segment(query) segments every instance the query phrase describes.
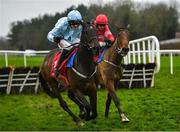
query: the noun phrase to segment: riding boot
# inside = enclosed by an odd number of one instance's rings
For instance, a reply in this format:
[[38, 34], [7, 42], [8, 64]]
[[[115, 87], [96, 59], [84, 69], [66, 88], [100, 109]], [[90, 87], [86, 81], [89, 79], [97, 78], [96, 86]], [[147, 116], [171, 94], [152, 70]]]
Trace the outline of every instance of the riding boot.
[[57, 62], [57, 64], [55, 68], [54, 69], [54, 74], [57, 79], [59, 75], [60, 74], [58, 70], [61, 64], [65, 58], [67, 53], [67, 50], [63, 49], [61, 54]]

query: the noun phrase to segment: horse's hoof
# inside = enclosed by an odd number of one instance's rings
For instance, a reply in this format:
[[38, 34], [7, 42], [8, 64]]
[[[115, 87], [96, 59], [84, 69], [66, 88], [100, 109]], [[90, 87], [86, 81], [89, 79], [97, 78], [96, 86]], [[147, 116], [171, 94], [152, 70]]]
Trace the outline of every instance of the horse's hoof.
[[86, 112], [81, 112], [79, 115], [79, 116], [81, 119], [85, 119], [86, 115], [87, 115]]
[[121, 115], [121, 121], [124, 122], [129, 122], [129, 120], [125, 115], [123, 112]]
[[80, 113], [79, 117], [82, 119], [85, 119], [86, 115], [81, 115]]
[[83, 127], [84, 125], [85, 124], [81, 121], [78, 121], [77, 124], [79, 127]]
[[85, 120], [87, 121], [91, 120], [91, 117], [86, 117]]
[[93, 114], [91, 117], [91, 119], [93, 119], [97, 118], [97, 114]]

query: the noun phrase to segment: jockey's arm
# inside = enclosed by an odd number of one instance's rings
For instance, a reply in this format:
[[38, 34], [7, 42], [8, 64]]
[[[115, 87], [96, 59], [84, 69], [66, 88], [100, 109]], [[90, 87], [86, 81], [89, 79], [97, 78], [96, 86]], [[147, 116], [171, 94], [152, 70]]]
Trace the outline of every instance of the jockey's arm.
[[52, 42], [59, 43], [61, 39], [65, 38], [64, 37], [63, 34], [64, 30], [63, 26], [64, 28], [64, 19], [66, 18], [62, 18], [60, 19], [59, 19], [57, 23], [55, 25], [53, 29], [49, 32], [47, 36], [48, 40]]

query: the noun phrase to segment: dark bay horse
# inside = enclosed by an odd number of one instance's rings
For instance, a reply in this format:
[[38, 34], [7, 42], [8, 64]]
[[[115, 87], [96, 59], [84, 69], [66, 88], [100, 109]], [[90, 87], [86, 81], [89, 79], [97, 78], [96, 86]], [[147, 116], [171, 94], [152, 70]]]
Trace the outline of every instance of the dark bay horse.
[[[94, 75], [96, 71], [96, 66], [93, 60], [94, 53], [93, 50], [95, 50], [98, 45], [99, 45], [97, 35], [97, 31], [93, 25], [91, 24], [85, 24], [84, 23], [81, 37], [80, 42], [78, 46], [77, 53], [75, 57], [73, 67], [71, 68], [67, 68], [67, 77], [64, 81], [60, 80], [60, 83], [64, 84], [66, 81], [66, 85], [68, 93], [69, 98], [73, 101], [79, 106], [81, 110], [80, 113], [80, 117], [84, 118], [87, 120], [93, 119], [97, 117], [97, 94], [96, 87], [94, 81]], [[49, 53], [45, 58], [43, 64], [42, 64], [39, 76], [41, 84], [45, 92], [52, 97], [57, 98], [59, 102], [61, 107], [68, 113], [79, 126], [83, 125], [83, 122], [68, 108], [67, 104], [61, 95], [61, 91], [62, 91], [58, 84], [58, 81], [50, 76], [51, 65], [54, 57], [60, 49], [56, 49], [49, 52]], [[88, 95], [89, 96], [90, 104], [89, 103], [84, 96], [84, 95]], [[84, 111], [81, 109], [85, 108], [85, 110]]]
[[117, 82], [121, 78], [122, 74], [122, 70], [121, 65], [123, 57], [124, 56], [128, 53], [129, 49], [128, 47], [129, 39], [129, 33], [127, 29], [125, 28], [120, 28], [119, 31], [118, 36], [117, 34], [116, 39], [115, 41], [111, 47], [107, 49], [104, 55], [103, 59], [98, 65], [98, 72], [97, 72], [99, 83], [104, 86], [108, 91], [107, 99], [106, 102], [105, 117], [108, 117], [110, 104], [111, 104], [111, 100], [113, 100], [118, 110], [118, 112], [121, 118], [122, 122], [128, 122], [129, 120], [122, 111], [120, 104], [120, 102], [117, 96], [115, 91], [115, 87]]

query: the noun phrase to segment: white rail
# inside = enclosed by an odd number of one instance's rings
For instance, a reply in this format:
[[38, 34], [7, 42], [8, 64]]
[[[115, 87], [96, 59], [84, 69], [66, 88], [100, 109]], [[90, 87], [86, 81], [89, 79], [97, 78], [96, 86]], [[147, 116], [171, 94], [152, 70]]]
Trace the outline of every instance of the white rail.
[[158, 73], [160, 69], [160, 56], [159, 47], [159, 43], [158, 39], [154, 36], [149, 36], [147, 37], [146, 37], [130, 41], [129, 44], [129, 48], [130, 50], [126, 57], [124, 57], [124, 63], [127, 64], [134, 63], [132, 64], [143, 63], [145, 64], [150, 63], [156, 63], [156, 66], [155, 73]]
[[162, 55], [163, 54], [168, 54], [170, 57], [170, 73], [173, 74], [173, 55], [176, 54], [180, 55], [180, 50], [160, 50], [160, 54]]
[[[141, 63], [145, 63], [143, 64], [150, 63], [156, 63], [157, 67], [155, 72], [158, 73], [160, 69], [160, 55], [164, 54], [168, 54], [170, 57], [170, 73], [173, 74], [173, 55], [175, 54], [179, 54], [180, 56], [180, 50], [160, 50], [159, 47], [159, 43], [158, 39], [154, 36], [151, 36], [147, 37], [135, 40], [130, 41], [129, 48], [131, 49], [126, 57], [124, 57], [124, 63], [126, 64], [135, 63], [133, 64]], [[15, 54], [18, 55], [23, 55], [24, 57], [24, 65], [26, 68], [27, 64], [27, 60], [26, 57], [32, 54], [33, 56], [35, 55], [46, 54], [50, 51], [34, 51], [30, 52], [22, 51], [1, 50], [0, 49], [0, 54], [3, 54], [5, 58], [5, 65], [8, 66], [8, 57], [9, 53], [11, 55]]]
[[46, 54], [50, 51], [34, 51], [30, 52], [29, 50], [29, 52], [23, 51], [19, 51], [5, 50], [0, 50], [0, 54], [4, 54], [5, 60], [5, 64], [6, 68], [8, 65], [8, 55], [23, 55], [24, 59], [24, 64], [25, 68], [27, 65], [27, 61], [26, 57], [29, 56], [33, 55], [31, 56], [37, 56], [39, 54]]

